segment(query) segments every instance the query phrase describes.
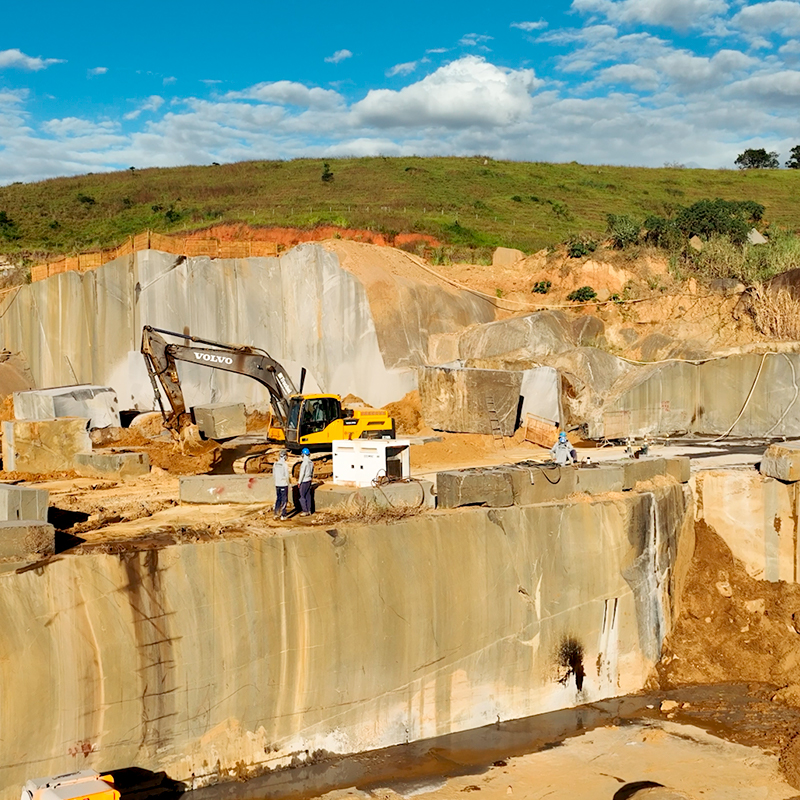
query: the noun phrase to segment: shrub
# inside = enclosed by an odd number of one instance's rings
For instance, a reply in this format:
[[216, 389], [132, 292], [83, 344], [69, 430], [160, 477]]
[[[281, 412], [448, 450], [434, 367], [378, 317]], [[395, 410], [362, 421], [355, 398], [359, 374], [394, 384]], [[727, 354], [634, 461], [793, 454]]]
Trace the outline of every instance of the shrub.
[[328, 162], [324, 162], [323, 166], [323, 170], [321, 176], [321, 180], [324, 182], [329, 182], [333, 181], [334, 177], [334, 173], [330, 170], [330, 166]]
[[593, 240], [582, 236], [577, 236], [569, 238], [566, 243], [567, 247], [567, 252], [570, 258], [579, 258], [587, 255], [595, 251], [597, 247], [597, 243]]
[[13, 240], [19, 239], [20, 237], [15, 221], [4, 211], [0, 211], [0, 236], [6, 239]]
[[535, 282], [531, 290], [533, 293], [544, 294], [548, 293], [552, 286], [551, 281], [547, 280], [541, 280], [536, 282]]
[[522, 197], [518, 195], [514, 195], [511, 199], [512, 201], [520, 203], [522, 202]]
[[644, 222], [645, 232], [644, 240], [649, 244], [672, 251], [680, 249], [684, 245], [685, 237], [678, 225], [672, 220], [653, 215], [648, 217]]
[[568, 300], [575, 302], [589, 302], [597, 298], [597, 292], [590, 286], [583, 286], [570, 293], [567, 297]]
[[78, 194], [76, 199], [87, 207], [94, 205], [96, 201], [94, 197], [88, 195], [82, 194]]
[[718, 198], [714, 200], [702, 200], [680, 210], [676, 216], [675, 223], [688, 239], [695, 235], [708, 239], [714, 235], [727, 237], [735, 244], [744, 244], [753, 225], [762, 219], [765, 207], [753, 201], [728, 201]]
[[607, 218], [608, 232], [612, 242], [613, 247], [617, 249], [623, 249], [628, 246], [638, 242], [640, 230], [640, 225], [627, 215], [622, 215], [608, 214]]

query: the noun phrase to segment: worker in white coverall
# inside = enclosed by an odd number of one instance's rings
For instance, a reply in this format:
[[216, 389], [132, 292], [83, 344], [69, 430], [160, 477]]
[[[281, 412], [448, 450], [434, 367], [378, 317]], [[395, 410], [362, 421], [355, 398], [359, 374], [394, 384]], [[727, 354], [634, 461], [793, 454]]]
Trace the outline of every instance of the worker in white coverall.
[[558, 466], [564, 466], [577, 462], [577, 453], [570, 443], [565, 432], [561, 431], [556, 442], [550, 450], [553, 459]]
[[303, 448], [298, 482], [299, 490], [299, 496], [302, 516], [309, 516], [311, 513], [311, 495], [313, 472], [314, 466], [310, 456], [310, 452], [308, 448]]
[[274, 512], [274, 516], [283, 520], [287, 519], [288, 491], [290, 483], [289, 467], [287, 461], [287, 451], [281, 450], [278, 460], [273, 466], [273, 475], [276, 494], [276, 502]]

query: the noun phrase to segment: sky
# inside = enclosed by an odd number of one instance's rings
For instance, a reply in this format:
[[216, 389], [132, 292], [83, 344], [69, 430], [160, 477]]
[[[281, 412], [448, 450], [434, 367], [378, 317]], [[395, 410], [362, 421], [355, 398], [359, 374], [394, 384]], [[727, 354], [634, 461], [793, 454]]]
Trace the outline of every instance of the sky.
[[481, 155], [514, 160], [653, 166], [673, 164], [707, 168], [733, 168], [737, 154], [750, 147], [778, 151], [782, 165], [800, 140], [800, 0], [570, 0], [532, 3], [414, 0], [391, 4], [358, 0], [348, 4], [239, 1], [234, 6], [206, 0], [127, 4], [83, 0], [79, 3], [31, 1], [4, 6], [0, 31], [0, 184], [119, 169], [275, 159], [386, 155]]

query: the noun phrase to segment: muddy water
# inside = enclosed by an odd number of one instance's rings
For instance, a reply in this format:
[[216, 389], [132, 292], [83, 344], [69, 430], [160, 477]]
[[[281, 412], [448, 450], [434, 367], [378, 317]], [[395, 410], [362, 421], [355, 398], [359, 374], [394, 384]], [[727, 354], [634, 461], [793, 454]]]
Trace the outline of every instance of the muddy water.
[[775, 689], [765, 685], [717, 685], [686, 688], [673, 691], [616, 698], [580, 707], [498, 724], [474, 730], [347, 757], [318, 755], [312, 762], [270, 773], [243, 783], [230, 783], [198, 790], [191, 794], [193, 800], [304, 800], [338, 789], [350, 787], [367, 790], [377, 787], [389, 787], [406, 796], [435, 788], [454, 776], [479, 775], [511, 758], [558, 747], [566, 740], [603, 727], [633, 725], [648, 719], [666, 719], [659, 706], [663, 700], [674, 700], [682, 704], [668, 715], [670, 720], [697, 726], [720, 738], [777, 752], [782, 742], [800, 729], [800, 710], [770, 701]]

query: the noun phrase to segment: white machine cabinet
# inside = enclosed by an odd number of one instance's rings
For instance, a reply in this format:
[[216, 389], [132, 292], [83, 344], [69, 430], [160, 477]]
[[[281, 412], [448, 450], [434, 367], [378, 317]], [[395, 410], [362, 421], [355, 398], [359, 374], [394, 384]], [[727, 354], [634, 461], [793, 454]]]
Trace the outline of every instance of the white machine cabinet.
[[346, 486], [367, 487], [379, 479], [385, 477], [396, 479], [408, 478], [410, 474], [410, 444], [409, 440], [393, 439], [355, 439], [333, 441], [333, 483]]

